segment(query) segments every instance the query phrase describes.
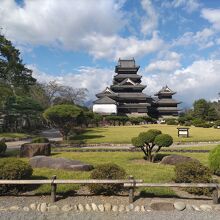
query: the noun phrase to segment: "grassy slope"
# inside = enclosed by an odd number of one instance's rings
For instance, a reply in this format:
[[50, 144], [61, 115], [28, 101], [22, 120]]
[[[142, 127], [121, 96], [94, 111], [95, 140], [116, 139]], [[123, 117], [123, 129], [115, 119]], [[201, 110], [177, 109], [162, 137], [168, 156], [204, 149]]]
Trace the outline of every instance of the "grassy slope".
[[80, 135], [77, 136], [76, 139], [85, 141], [87, 143], [130, 143], [131, 138], [138, 135], [141, 132], [146, 131], [151, 128], [160, 130], [164, 133], [170, 134], [174, 139], [175, 142], [189, 142], [193, 141], [197, 142], [202, 141], [219, 141], [220, 139], [220, 131], [219, 129], [209, 128], [204, 128], [190, 127], [190, 137], [188, 138], [178, 138], [177, 133], [177, 126], [167, 125], [144, 125], [140, 126], [115, 126], [95, 128], [89, 128], [84, 134]]
[[[174, 166], [165, 165], [154, 163], [150, 163], [146, 161], [142, 160], [144, 154], [137, 152], [119, 152], [90, 152], [86, 153], [74, 152], [68, 152], [66, 153], [57, 153], [52, 156], [57, 157], [63, 157], [71, 159], [80, 160], [84, 162], [89, 163], [95, 166], [99, 164], [108, 163], [115, 163], [124, 168], [128, 175], [132, 175], [138, 179], [142, 179], [146, 182], [152, 182], [156, 183], [163, 182], [171, 182], [174, 175]], [[35, 178], [51, 178], [51, 176], [56, 175], [58, 179], [85, 179], [89, 178], [90, 172], [75, 172], [58, 170], [48, 169], [34, 169], [34, 174]], [[148, 189], [141, 189], [148, 193], [154, 193], [154, 195], [167, 195], [171, 196], [176, 194], [169, 188], [152, 188]], [[199, 159], [203, 164], [207, 165], [208, 161], [208, 154], [202, 153], [184, 153], [184, 155], [190, 156], [194, 158]], [[75, 185], [59, 185], [58, 187], [58, 191], [63, 193], [79, 188]], [[41, 193], [50, 192], [50, 186], [44, 185], [37, 189], [36, 193]]]

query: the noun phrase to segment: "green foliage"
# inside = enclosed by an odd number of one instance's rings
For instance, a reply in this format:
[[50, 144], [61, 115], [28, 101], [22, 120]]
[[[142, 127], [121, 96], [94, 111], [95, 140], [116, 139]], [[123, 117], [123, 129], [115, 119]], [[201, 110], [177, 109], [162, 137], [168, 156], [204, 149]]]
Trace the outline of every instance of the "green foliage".
[[[98, 165], [91, 173], [90, 179], [108, 179], [112, 180], [117, 179], [125, 179], [126, 177], [126, 173], [124, 169], [115, 164], [110, 163], [106, 164]], [[123, 190], [123, 184], [91, 184], [90, 186], [89, 184], [90, 191], [96, 194], [107, 194], [107, 195], [111, 194], [115, 194]]]
[[143, 121], [147, 123], [156, 123], [157, 120], [154, 118], [147, 116], [143, 116], [139, 118], [142, 118], [142, 122]]
[[103, 116], [99, 114], [95, 113], [94, 112], [94, 116], [92, 122], [98, 127], [100, 122], [103, 120]]
[[141, 139], [137, 137], [133, 137], [131, 140], [133, 146], [138, 147], [143, 147], [144, 143], [143, 143], [142, 139]]
[[26, 68], [24, 64], [22, 63], [22, 59], [20, 58], [20, 54], [19, 50], [14, 47], [11, 42], [11, 41], [7, 40], [4, 36], [0, 34], [0, 79], [5, 83], [9, 85], [13, 85], [15, 87], [27, 87], [30, 85], [34, 84], [37, 80], [32, 77], [32, 72], [30, 69]]
[[192, 119], [192, 124], [196, 127], [203, 127], [205, 123], [205, 121], [201, 119], [194, 119], [193, 121]]
[[33, 138], [31, 142], [32, 143], [49, 143], [49, 139], [45, 137], [35, 137], [37, 138]]
[[192, 124], [196, 127], [198, 127], [209, 128], [213, 126], [214, 125], [201, 119], [194, 119], [193, 121], [192, 119]]
[[214, 128], [216, 128], [220, 127], [220, 120], [217, 120], [214, 125]]
[[176, 119], [172, 118], [167, 118], [165, 121], [167, 125], [178, 125], [178, 121]]
[[[212, 179], [211, 171], [206, 167], [198, 162], [194, 161], [190, 162], [182, 163], [175, 166], [175, 182], [180, 183], [209, 183], [213, 182]], [[192, 188], [186, 188], [185, 190], [190, 193], [200, 195], [204, 194], [205, 195], [210, 195], [211, 191], [209, 188], [198, 188], [194, 187]]]
[[194, 102], [194, 109], [193, 116], [196, 118], [209, 121], [214, 121], [218, 119], [219, 118], [216, 106], [215, 107], [212, 103], [208, 102], [204, 99], [200, 99]]
[[151, 129], [146, 132], [141, 132], [138, 137], [142, 142], [148, 144], [153, 143], [157, 135], [161, 134], [162, 132], [159, 130], [155, 129]]
[[13, 96], [9, 96], [6, 101], [4, 105], [4, 112], [6, 116], [5, 118], [7, 122], [5, 126], [14, 131], [19, 131], [19, 132], [26, 129], [30, 130], [35, 126], [41, 125], [42, 119], [41, 112], [42, 114], [43, 109], [38, 102], [29, 97]]
[[144, 121], [143, 117], [129, 117], [129, 120], [132, 125], [138, 125], [142, 122]]
[[65, 140], [67, 139], [67, 136], [71, 129], [72, 128], [78, 124], [78, 120], [80, 115], [82, 111], [82, 109], [74, 105], [56, 105], [47, 109], [43, 114], [44, 118], [50, 122], [53, 126], [59, 129]]
[[[19, 180], [25, 179], [29, 179], [32, 175], [33, 170], [29, 164], [21, 160], [14, 158], [4, 158], [0, 160], [0, 171], [1, 169], [0, 175], [0, 179]], [[20, 191], [24, 189], [24, 186], [22, 185], [1, 185], [0, 188], [0, 193], [4, 194], [5, 193], [12, 192], [10, 191], [16, 192]]]
[[6, 151], [7, 147], [6, 143], [4, 141], [0, 141], [0, 155], [4, 155]]
[[220, 176], [220, 146], [217, 146], [217, 147], [210, 151], [208, 159], [209, 161], [209, 166], [213, 173], [219, 176]]
[[115, 126], [116, 124], [117, 122], [119, 126], [120, 125], [122, 124], [125, 125], [125, 123], [130, 119], [126, 116], [120, 116], [114, 115], [110, 115], [105, 117], [106, 121], [108, 121], [110, 124]]
[[[155, 158], [158, 151], [159, 152], [162, 147], [168, 147], [173, 144], [173, 139], [170, 135], [166, 134], [161, 134], [163, 133], [159, 130], [155, 129], [151, 129], [146, 132], [141, 132], [138, 137], [134, 137], [131, 141], [134, 146], [137, 147], [141, 148], [141, 149], [144, 153], [147, 159], [152, 162]], [[152, 154], [153, 150], [156, 144], [157, 148], [157, 149], [154, 154]]]
[[193, 105], [194, 109], [193, 116], [196, 118], [203, 119], [203, 121], [206, 117], [208, 113], [209, 106], [208, 102], [204, 99], [198, 99], [200, 100], [196, 100]]
[[173, 139], [170, 135], [166, 134], [161, 134], [157, 135], [154, 141], [154, 145], [155, 144], [160, 147], [168, 147], [172, 145], [173, 143]]

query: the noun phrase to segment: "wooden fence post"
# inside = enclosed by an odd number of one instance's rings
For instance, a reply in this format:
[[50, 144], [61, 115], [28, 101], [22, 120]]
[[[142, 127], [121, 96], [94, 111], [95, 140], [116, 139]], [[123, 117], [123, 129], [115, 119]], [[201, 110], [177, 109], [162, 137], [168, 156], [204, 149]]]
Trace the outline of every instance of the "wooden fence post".
[[133, 180], [132, 188], [131, 186], [129, 189], [129, 203], [133, 203], [134, 199], [134, 194], [135, 184], [134, 177], [133, 176], [129, 176], [129, 180]]
[[54, 183], [54, 181], [56, 178], [56, 176], [52, 176], [51, 189], [51, 201], [52, 203], [56, 202], [56, 194], [57, 184]]
[[212, 193], [213, 204], [218, 204], [218, 187], [214, 188], [214, 189]]

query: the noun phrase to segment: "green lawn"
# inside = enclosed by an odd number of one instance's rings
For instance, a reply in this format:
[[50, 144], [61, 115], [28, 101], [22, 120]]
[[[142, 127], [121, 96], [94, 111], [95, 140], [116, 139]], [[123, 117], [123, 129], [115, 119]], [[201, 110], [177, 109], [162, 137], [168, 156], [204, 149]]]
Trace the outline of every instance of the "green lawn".
[[80, 140], [86, 143], [131, 143], [131, 138], [136, 136], [141, 132], [146, 131], [149, 129], [158, 129], [162, 131], [164, 133], [170, 134], [173, 138], [175, 142], [186, 142], [213, 141], [220, 141], [220, 129], [208, 128], [190, 127], [190, 137], [188, 138], [182, 138], [177, 136], [177, 126], [169, 125], [162, 125], [156, 124], [154, 125], [131, 126], [111, 126], [107, 127], [91, 128], [87, 129], [85, 133], [82, 134], [75, 137], [76, 140]]
[[30, 135], [23, 133], [0, 133], [0, 137], [3, 138], [1, 137], [8, 138], [26, 138], [30, 137]]
[[[61, 153], [54, 153], [53, 157], [63, 157], [71, 159], [80, 160], [86, 163], [89, 163], [95, 166], [99, 164], [108, 163], [115, 163], [124, 168], [128, 175], [133, 175], [137, 179], [142, 179], [146, 182], [162, 183], [163, 182], [171, 182], [174, 176], [174, 166], [167, 165], [163, 165], [158, 163], [150, 163], [144, 160], [143, 159], [143, 153], [139, 152], [82, 152], [65, 152]], [[34, 169], [34, 178], [50, 178], [54, 175], [56, 175], [58, 179], [88, 179], [90, 175], [90, 172], [69, 171], [65, 171], [52, 169], [41, 169], [37, 168], [39, 169]], [[143, 191], [146, 193], [154, 193], [154, 195], [170, 196], [174, 196], [175, 192], [169, 188], [155, 188], [143, 189], [143, 188], [139, 191]], [[208, 164], [208, 154], [204, 153], [184, 153], [184, 155], [190, 156], [199, 160], [206, 165]], [[80, 188], [76, 185], [58, 185], [58, 193], [65, 193]], [[36, 193], [50, 193], [50, 185], [44, 185], [39, 187], [36, 191]]]

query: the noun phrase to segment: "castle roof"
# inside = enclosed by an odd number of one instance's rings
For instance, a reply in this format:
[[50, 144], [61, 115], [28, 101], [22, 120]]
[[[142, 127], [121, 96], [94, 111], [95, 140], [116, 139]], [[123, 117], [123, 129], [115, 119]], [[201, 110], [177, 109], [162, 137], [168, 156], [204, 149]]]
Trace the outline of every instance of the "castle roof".
[[116, 101], [112, 99], [107, 96], [103, 96], [105, 97], [100, 98], [92, 103], [96, 104], [116, 104], [117, 102]]
[[177, 92], [172, 91], [167, 85], [165, 87], [161, 87], [163, 88], [158, 92], [154, 95], [156, 96], [161, 95], [172, 95], [176, 93]]
[[115, 72], [118, 73], [118, 71], [135, 71], [137, 72], [140, 66], [136, 66], [134, 58], [132, 59], [120, 59], [119, 57], [118, 64], [115, 68]]

